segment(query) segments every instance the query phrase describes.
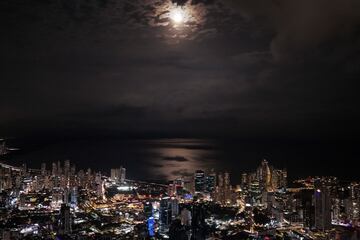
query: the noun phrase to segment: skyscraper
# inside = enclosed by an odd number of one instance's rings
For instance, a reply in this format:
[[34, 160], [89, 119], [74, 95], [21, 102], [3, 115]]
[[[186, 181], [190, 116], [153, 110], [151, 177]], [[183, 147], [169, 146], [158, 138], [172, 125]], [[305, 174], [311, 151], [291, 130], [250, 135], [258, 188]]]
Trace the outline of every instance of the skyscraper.
[[41, 175], [44, 176], [46, 175], [46, 163], [42, 163], [41, 166]]
[[287, 188], [287, 169], [283, 169], [282, 172], [282, 177], [280, 182], [281, 186], [281, 187], [286, 188]]
[[267, 190], [267, 191], [271, 190], [272, 186], [271, 185], [271, 180], [272, 176], [271, 175], [271, 171], [267, 160], [265, 159], [263, 159], [260, 166], [258, 167], [257, 172], [257, 177], [259, 181], [260, 185], [261, 188]]
[[216, 200], [221, 203], [224, 203], [225, 201], [224, 183], [224, 175], [221, 173], [219, 173], [217, 179], [217, 184], [218, 184], [216, 188]]
[[171, 214], [172, 208], [171, 203], [169, 197], [165, 197], [161, 199], [160, 204], [160, 215], [159, 213], [160, 221], [160, 231], [164, 232], [167, 231], [170, 225], [172, 218], [172, 212]]
[[224, 190], [225, 203], [231, 203], [232, 201], [232, 190], [230, 180], [230, 174], [227, 172], [225, 172], [224, 175], [224, 186], [223, 190]]
[[126, 176], [126, 169], [121, 166], [120, 168], [115, 168], [111, 169], [111, 175], [110, 175], [112, 180], [118, 183], [124, 183]]
[[192, 215], [191, 219], [192, 229], [192, 239], [198, 239], [202, 240], [205, 239], [204, 224], [205, 226], [205, 209], [200, 205], [194, 205], [192, 209]]
[[67, 204], [63, 204], [61, 205], [60, 214], [60, 229], [59, 229], [61, 234], [67, 234], [71, 233], [71, 215], [70, 208]]
[[331, 207], [330, 190], [326, 183], [324, 182], [320, 179], [316, 179], [314, 183], [315, 190], [314, 192], [315, 214], [315, 228], [323, 231], [331, 228]]
[[180, 216], [181, 222], [182, 225], [189, 226], [191, 225], [191, 210], [190, 212], [187, 208], [183, 208], [185, 209], [182, 209]]
[[315, 216], [313, 201], [314, 191], [310, 189], [302, 189], [299, 194], [300, 194], [301, 203], [302, 209], [302, 215], [303, 223], [304, 227], [311, 228], [314, 226], [315, 222]]
[[73, 176], [76, 174], [76, 167], [77, 166], [73, 165], [71, 167], [70, 175]]
[[147, 219], [153, 216], [153, 207], [151, 202], [145, 202], [144, 205], [144, 212], [145, 216]]
[[120, 182], [123, 183], [125, 182], [126, 176], [126, 169], [125, 168], [121, 166], [120, 169]]
[[56, 163], [53, 162], [52, 165], [52, 175], [55, 176], [57, 175], [57, 167]]
[[205, 191], [208, 193], [212, 194], [215, 190], [216, 186], [216, 175], [213, 171], [207, 176], [206, 177], [206, 187]]
[[71, 193], [70, 200], [71, 205], [73, 208], [77, 207], [78, 201], [78, 189], [75, 185], [75, 187], [72, 187], [71, 191], [70, 195]]
[[63, 203], [68, 204], [69, 202], [70, 190], [66, 187], [65, 189], [64, 187], [63, 196]]
[[242, 188], [246, 188], [248, 185], [248, 177], [247, 173], [243, 173], [241, 176], [241, 186]]
[[64, 173], [65, 177], [69, 177], [70, 173], [70, 160], [65, 160], [64, 165]]
[[200, 170], [197, 170], [195, 173], [194, 179], [195, 181], [195, 193], [203, 193], [205, 189], [205, 186], [206, 180], [204, 171]]
[[177, 217], [179, 214], [179, 203], [178, 199], [174, 198], [172, 198], [170, 199], [171, 209], [171, 214], [172, 220], [176, 218], [177, 218]]
[[105, 199], [105, 194], [104, 181], [103, 181], [101, 173], [99, 172], [100, 173], [96, 173], [95, 181], [96, 187], [96, 192], [99, 199]]
[[115, 168], [113, 169], [112, 167], [110, 176], [111, 180], [112, 180], [116, 182], [118, 182], [118, 181], [120, 177], [120, 170], [119, 168]]
[[57, 174], [60, 175], [62, 174], [61, 162], [59, 160], [57, 163]]

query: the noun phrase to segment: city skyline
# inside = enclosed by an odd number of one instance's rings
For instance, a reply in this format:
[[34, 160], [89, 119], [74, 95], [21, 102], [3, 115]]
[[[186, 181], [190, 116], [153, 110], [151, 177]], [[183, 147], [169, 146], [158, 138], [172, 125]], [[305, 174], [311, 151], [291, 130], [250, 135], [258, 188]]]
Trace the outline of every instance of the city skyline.
[[[99, 171], [103, 171], [117, 166], [124, 165], [128, 166], [128, 175], [135, 179], [165, 181], [173, 178], [180, 174], [190, 174], [189, 170], [198, 169], [210, 169], [214, 168], [224, 171], [228, 171], [240, 181], [241, 173], [249, 171], [257, 166], [258, 161], [265, 158], [273, 163], [275, 167], [282, 169], [286, 168], [290, 174], [291, 180], [309, 176], [336, 176], [345, 180], [359, 180], [356, 168], [352, 167], [352, 162], [356, 162], [356, 156], [352, 157], [349, 148], [331, 144], [330, 146], [311, 143], [300, 143], [289, 145], [288, 143], [267, 141], [263, 142], [255, 141], [251, 142], [231, 139], [227, 140], [205, 139], [128, 139], [87, 138], [83, 139], [70, 139], [47, 143], [24, 143], [17, 145], [15, 140], [10, 140], [8, 144], [10, 149], [18, 149], [10, 152], [7, 156], [2, 158], [5, 163], [19, 165], [26, 163], [32, 167], [38, 167], [43, 161], [50, 165], [52, 161], [61, 161], [69, 159], [78, 166], [83, 168], [90, 167]], [[302, 145], [302, 151], [295, 154], [291, 151], [295, 151]], [[343, 150], [334, 152], [335, 148]]]
[[[106, 175], [89, 169], [77, 169], [69, 160], [53, 162], [49, 168], [43, 162], [39, 169], [29, 169], [24, 163], [20, 168], [0, 163], [0, 207], [5, 211], [0, 216], [0, 232], [3, 239], [17, 239], [37, 237], [41, 239], [46, 239], [55, 234], [60, 238], [73, 239], [80, 236], [85, 239], [104, 237], [142, 239], [190, 239], [203, 240], [207, 236], [227, 239], [232, 236], [236, 239], [318, 239], [336, 239], [346, 236], [356, 240], [359, 233], [360, 219], [360, 184], [356, 182], [344, 182], [334, 177], [310, 177], [289, 183], [287, 169], [276, 169], [264, 158], [253, 171], [241, 174], [241, 183], [237, 185], [233, 184], [231, 175], [227, 172], [194, 170], [192, 176], [186, 175], [174, 179], [166, 184], [146, 182], [129, 179], [125, 176], [127, 168], [121, 167], [110, 169]], [[99, 224], [96, 217], [91, 220], [94, 215], [108, 218]], [[23, 217], [28, 218], [27, 223], [20, 221]], [[218, 214], [223, 211], [228, 212], [222, 217]], [[10, 226], [17, 222], [17, 228]], [[230, 229], [227, 233], [219, 230]], [[12, 213], [11, 209], [19, 210]]]

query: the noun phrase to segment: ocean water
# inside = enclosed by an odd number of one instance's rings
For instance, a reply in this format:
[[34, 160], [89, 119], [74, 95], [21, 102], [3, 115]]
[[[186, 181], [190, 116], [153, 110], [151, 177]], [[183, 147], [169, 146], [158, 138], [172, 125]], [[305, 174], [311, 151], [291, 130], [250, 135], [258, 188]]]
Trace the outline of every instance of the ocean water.
[[[352, 148], [348, 149], [338, 149], [334, 146], [323, 144], [280, 141], [261, 141], [198, 139], [149, 139], [145, 140], [101, 139], [90, 139], [44, 142], [28, 146], [22, 143], [21, 150], [8, 156], [5, 160], [9, 164], [19, 165], [23, 163], [32, 168], [39, 168], [42, 162], [47, 163], [47, 168], [51, 169], [51, 163], [68, 159], [77, 166], [77, 170], [90, 168], [101, 172], [106, 175], [110, 175], [110, 169], [122, 166], [127, 169], [127, 175], [128, 179], [148, 180], [165, 182], [179, 177], [192, 175], [196, 170], [201, 169], [207, 171], [213, 169], [217, 172], [228, 171], [231, 175], [231, 179], [234, 184], [240, 183], [241, 172], [254, 171], [262, 159], [266, 158], [274, 167], [282, 169], [287, 168], [290, 179], [312, 175], [335, 175], [341, 177], [347, 177], [351, 179], [358, 179], [357, 174], [350, 164], [356, 160], [345, 157], [344, 153], [351, 153]], [[339, 169], [340, 161], [334, 161], [338, 159], [347, 159]]]

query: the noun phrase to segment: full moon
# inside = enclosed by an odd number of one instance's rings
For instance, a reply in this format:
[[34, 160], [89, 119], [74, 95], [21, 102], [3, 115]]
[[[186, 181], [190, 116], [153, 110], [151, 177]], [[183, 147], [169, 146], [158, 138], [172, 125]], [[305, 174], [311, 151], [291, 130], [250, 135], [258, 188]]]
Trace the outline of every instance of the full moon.
[[174, 9], [170, 14], [170, 17], [174, 23], [179, 24], [184, 22], [184, 15], [185, 15], [183, 10], [179, 8]]

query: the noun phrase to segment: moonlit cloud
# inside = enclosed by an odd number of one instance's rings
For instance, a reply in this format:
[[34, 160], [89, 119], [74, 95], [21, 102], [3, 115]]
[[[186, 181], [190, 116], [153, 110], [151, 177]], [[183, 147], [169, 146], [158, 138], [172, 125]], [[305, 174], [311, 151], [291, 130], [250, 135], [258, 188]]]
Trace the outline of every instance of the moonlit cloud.
[[[71, 134], [75, 130], [83, 132], [93, 129], [94, 134], [104, 131], [116, 134], [123, 131], [139, 134], [159, 134], [260, 136], [287, 135], [322, 135], [330, 130], [346, 136], [350, 130], [358, 129], [356, 124], [359, 114], [357, 103], [357, 79], [360, 74], [359, 67], [358, 15], [355, 11], [357, 3], [353, 1], [343, 2], [296, 3], [295, 7], [282, 1], [237, 1], [231, 6], [228, 1], [206, 1], [114, 0], [34, 1], [30, 3], [4, 0], [1, 11], [2, 20], [1, 27], [7, 34], [0, 40], [1, 62], [5, 69], [1, 74], [2, 84], [0, 90], [0, 129], [10, 135], [58, 132]], [[183, 24], [175, 26], [170, 18], [171, 10], [179, 7], [186, 13]]]

